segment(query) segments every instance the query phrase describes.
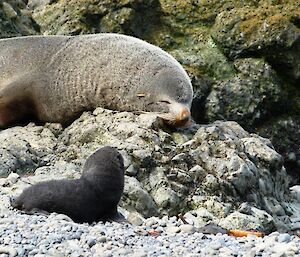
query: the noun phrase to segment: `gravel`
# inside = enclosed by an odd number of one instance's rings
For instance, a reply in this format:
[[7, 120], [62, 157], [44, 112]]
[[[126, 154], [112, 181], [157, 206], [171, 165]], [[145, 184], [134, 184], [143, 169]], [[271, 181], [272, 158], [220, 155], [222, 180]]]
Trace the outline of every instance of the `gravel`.
[[81, 256], [129, 256], [134, 257], [155, 256], [159, 257], [168, 256], [184, 256], [188, 257], [199, 256], [241, 256], [245, 257], [264, 256], [300, 256], [300, 240], [298, 236], [275, 232], [262, 238], [251, 236], [240, 238], [235, 238], [225, 234], [208, 235], [198, 232], [196, 228], [191, 225], [185, 224], [176, 217], [148, 218], [139, 227], [127, 223], [101, 222], [90, 224], [78, 224], [73, 222], [65, 215], [52, 213], [48, 216], [44, 215], [30, 215], [10, 209], [0, 215], [0, 256], [33, 256], [40, 257], [53, 256], [57, 257], [64, 256], [76, 257]]

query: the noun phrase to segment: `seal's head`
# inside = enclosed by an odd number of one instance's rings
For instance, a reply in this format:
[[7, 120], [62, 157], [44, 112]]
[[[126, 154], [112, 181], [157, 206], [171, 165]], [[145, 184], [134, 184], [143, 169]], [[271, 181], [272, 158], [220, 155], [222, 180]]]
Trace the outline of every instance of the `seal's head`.
[[143, 105], [143, 110], [157, 113], [158, 117], [162, 118], [165, 123], [174, 127], [185, 127], [191, 123], [191, 115], [190, 111], [193, 95], [192, 83], [183, 68], [176, 70], [167, 67], [158, 71], [152, 78], [147, 87], [141, 87], [141, 93], [138, 93], [138, 97], [143, 99], [144, 107]]

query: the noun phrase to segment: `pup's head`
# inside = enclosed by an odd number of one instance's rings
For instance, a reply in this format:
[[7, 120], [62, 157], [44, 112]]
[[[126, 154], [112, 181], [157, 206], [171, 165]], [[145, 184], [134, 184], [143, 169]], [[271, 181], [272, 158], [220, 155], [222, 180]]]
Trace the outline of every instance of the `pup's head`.
[[106, 146], [99, 149], [89, 157], [84, 165], [83, 169], [82, 178], [86, 180], [97, 189], [104, 192], [109, 193], [116, 194], [116, 198], [122, 194], [124, 186], [124, 174], [125, 172], [124, 167], [124, 163], [122, 155], [114, 148], [109, 146]]

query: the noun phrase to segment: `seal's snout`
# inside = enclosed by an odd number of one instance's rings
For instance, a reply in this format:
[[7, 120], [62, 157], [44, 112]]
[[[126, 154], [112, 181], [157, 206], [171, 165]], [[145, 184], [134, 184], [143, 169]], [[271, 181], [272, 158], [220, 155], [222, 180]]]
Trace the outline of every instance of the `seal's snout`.
[[191, 120], [191, 114], [190, 110], [186, 107], [185, 106], [180, 108], [176, 116], [175, 117], [174, 126], [177, 127], [184, 127], [189, 125]]
[[191, 114], [189, 109], [185, 107], [183, 107], [183, 109], [182, 107], [180, 111], [176, 116], [176, 121], [179, 121], [177, 122], [183, 121], [190, 118]]
[[170, 107], [170, 112], [166, 114], [160, 115], [158, 116], [163, 119], [163, 122], [173, 127], [177, 128], [181, 128], [186, 127], [192, 124], [191, 114], [190, 110], [187, 106], [180, 104], [176, 103], [172, 103]]

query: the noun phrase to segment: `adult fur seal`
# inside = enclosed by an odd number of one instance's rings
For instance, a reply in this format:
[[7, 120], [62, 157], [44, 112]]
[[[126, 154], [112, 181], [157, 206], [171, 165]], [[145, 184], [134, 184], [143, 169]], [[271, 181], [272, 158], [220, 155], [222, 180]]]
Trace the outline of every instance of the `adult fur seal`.
[[176, 127], [184, 126], [189, 120], [193, 92], [191, 83], [187, 74], [180, 64], [170, 55], [161, 49], [137, 38], [116, 34], [103, 34], [72, 36], [34, 36], [5, 39], [0, 40], [0, 126], [5, 127], [30, 120], [45, 122], [57, 122], [67, 125], [85, 110], [91, 110], [99, 106], [110, 109], [122, 111], [138, 111], [157, 112], [167, 123]]
[[39, 212], [53, 212], [66, 214], [76, 222], [90, 222], [102, 220], [104, 221], [117, 219], [121, 216], [117, 211], [117, 205], [123, 192], [124, 184], [124, 168], [123, 159], [120, 153], [115, 149], [111, 147], [103, 147], [91, 155], [84, 164], [82, 176], [78, 179], [70, 180], [66, 179], [58, 180], [52, 180], [39, 183], [25, 189], [19, 197], [10, 200], [13, 207], [30, 213]]

